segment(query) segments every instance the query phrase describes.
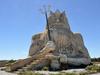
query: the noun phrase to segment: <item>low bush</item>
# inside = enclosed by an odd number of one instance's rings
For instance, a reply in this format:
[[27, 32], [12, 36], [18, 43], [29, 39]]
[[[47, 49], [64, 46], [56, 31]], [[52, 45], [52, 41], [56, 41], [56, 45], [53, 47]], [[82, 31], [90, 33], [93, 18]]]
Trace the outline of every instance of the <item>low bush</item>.
[[96, 65], [92, 64], [94, 65], [87, 66], [86, 69], [88, 72], [93, 73], [100, 72], [100, 66]]
[[44, 71], [48, 71], [49, 69], [49, 67], [43, 67], [42, 70]]
[[83, 72], [78, 75], [88, 75], [88, 73], [87, 72]]

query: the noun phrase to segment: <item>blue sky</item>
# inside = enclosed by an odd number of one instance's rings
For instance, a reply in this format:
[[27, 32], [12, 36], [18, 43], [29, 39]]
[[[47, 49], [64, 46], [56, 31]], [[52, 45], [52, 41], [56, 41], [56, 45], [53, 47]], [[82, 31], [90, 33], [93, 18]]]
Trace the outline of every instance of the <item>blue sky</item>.
[[100, 55], [100, 0], [0, 0], [0, 60], [5, 59], [15, 59], [24, 58], [28, 56], [28, 53], [31, 42], [31, 39], [32, 35], [36, 34], [40, 32], [44, 31], [45, 25], [46, 25], [45, 18], [40, 12], [39, 9], [44, 5], [49, 5], [50, 3], [51, 7], [52, 5], [51, 10], [56, 11], [54, 10], [58, 9], [61, 11], [65, 10], [69, 21], [70, 27], [71, 25], [71, 30], [74, 32], [80, 32], [83, 36], [86, 47], [87, 47], [91, 57], [99, 57]]

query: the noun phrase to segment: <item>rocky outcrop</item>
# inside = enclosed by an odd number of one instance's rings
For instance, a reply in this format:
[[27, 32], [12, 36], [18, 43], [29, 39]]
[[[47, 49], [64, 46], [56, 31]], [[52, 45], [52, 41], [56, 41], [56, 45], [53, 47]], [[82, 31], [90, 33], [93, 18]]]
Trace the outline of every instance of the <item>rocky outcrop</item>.
[[[90, 64], [91, 61], [90, 58], [88, 51], [84, 44], [82, 36], [80, 33], [73, 33], [70, 28], [68, 21], [66, 17], [65, 12], [62, 13], [58, 11], [56, 12], [51, 12], [48, 18], [49, 27], [50, 31], [50, 35], [52, 40], [55, 44], [56, 45], [56, 49], [52, 52], [53, 55], [58, 57], [59, 58], [55, 60], [52, 59], [51, 66], [55, 64], [58, 65], [58, 62], [59, 61], [56, 61], [60, 59], [59, 63], [63, 63], [75, 65], [77, 66], [78, 64], [78, 66], [82, 64], [86, 65]], [[37, 34], [32, 37], [32, 42], [29, 52], [29, 56], [33, 56], [35, 55], [44, 48], [45, 45], [48, 40], [47, 31], [47, 27], [46, 29], [43, 33]], [[60, 66], [56, 66], [58, 67]]]
[[48, 38], [48, 31], [47, 26], [44, 32], [42, 33], [37, 34], [32, 37], [32, 43], [29, 50], [29, 58], [24, 59], [16, 62], [10, 66], [10, 70], [12, 71], [13, 70], [19, 69], [17, 68], [27, 67], [27, 69], [35, 70], [40, 69], [41, 69], [46, 66], [48, 66], [50, 69], [55, 70], [66, 69], [68, 65], [77, 66], [83, 65], [87, 65], [90, 64], [91, 61], [90, 58], [88, 51], [84, 44], [82, 36], [80, 33], [73, 33], [70, 28], [67, 18], [64, 11], [63, 13], [62, 13], [58, 11], [54, 12], [51, 12], [48, 18], [49, 30], [50, 30], [51, 42]]
[[[48, 53], [54, 50], [55, 50], [55, 46], [54, 42], [50, 41], [48, 41], [44, 48], [39, 52], [38, 53], [37, 55], [24, 59], [21, 59], [12, 64], [6, 68], [6, 71], [15, 71], [17, 69], [24, 68], [22, 67], [27, 67], [27, 69], [37, 69], [41, 68], [47, 64], [45, 63], [48, 63], [47, 59], [48, 60], [49, 59], [45, 56], [49, 54]], [[47, 62], [45, 62], [45, 61], [46, 61]]]

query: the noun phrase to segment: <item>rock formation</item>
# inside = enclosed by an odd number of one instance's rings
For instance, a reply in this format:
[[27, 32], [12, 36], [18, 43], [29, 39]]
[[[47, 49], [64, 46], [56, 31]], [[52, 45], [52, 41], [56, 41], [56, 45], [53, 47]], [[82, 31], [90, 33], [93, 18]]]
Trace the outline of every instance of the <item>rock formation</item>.
[[[44, 32], [42, 33], [37, 34], [32, 37], [32, 43], [29, 50], [29, 58], [27, 58], [22, 60], [24, 64], [20, 64], [20, 66], [18, 67], [17, 65], [21, 62], [14, 63], [14, 64], [10, 66], [10, 70], [16, 70], [17, 68], [25, 67], [25, 66], [28, 68], [26, 69], [36, 70], [41, 68], [41, 69], [46, 66], [47, 66], [53, 70], [66, 69], [68, 65], [77, 66], [83, 65], [87, 65], [90, 64], [91, 61], [90, 58], [88, 51], [84, 44], [82, 36], [80, 33], [73, 33], [70, 28], [67, 17], [66, 18], [65, 12], [55, 11], [57, 12], [50, 12], [50, 14], [48, 18], [49, 30], [50, 28], [51, 43], [48, 38], [48, 35], [47, 26]], [[24, 60], [27, 60], [25, 59], [29, 59], [28, 60], [24, 62]], [[14, 68], [11, 67], [15, 66], [14, 67]], [[49, 46], [48, 44], [49, 41]], [[28, 66], [26, 66], [27, 64]], [[64, 64], [64, 68], [63, 66]]]
[[[71, 64], [77, 66], [82, 64], [87, 65], [91, 62], [90, 57], [88, 53], [88, 51], [86, 47], [84, 45], [83, 39], [81, 34], [79, 33], [73, 33], [70, 28], [67, 18], [64, 11], [63, 13], [62, 13], [58, 11], [54, 12], [55, 13], [51, 12], [48, 19], [48, 23], [49, 25], [51, 38], [54, 43], [55, 43], [56, 47], [56, 49], [51, 53], [55, 56], [59, 57], [61, 59], [59, 60], [57, 59], [59, 63], [60, 65], [60, 63]], [[29, 56], [32, 56], [37, 55], [38, 52], [41, 51], [41, 50], [45, 45], [48, 40], [47, 31], [47, 27], [44, 32], [39, 34], [34, 35], [32, 38], [32, 42], [29, 52]]]

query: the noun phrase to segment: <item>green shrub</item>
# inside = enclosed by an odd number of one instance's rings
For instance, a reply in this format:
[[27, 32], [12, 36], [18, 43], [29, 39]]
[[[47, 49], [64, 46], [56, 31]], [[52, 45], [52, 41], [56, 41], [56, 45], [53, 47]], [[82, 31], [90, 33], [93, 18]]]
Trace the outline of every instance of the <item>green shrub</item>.
[[96, 65], [89, 65], [91, 66], [87, 66], [86, 69], [88, 71], [93, 73], [98, 72], [100, 72], [100, 66]]
[[83, 73], [79, 73], [79, 75], [88, 75], [88, 73], [86, 72], [81, 72]]
[[65, 75], [78, 75], [75, 73], [65, 73]]
[[9, 60], [8, 63], [13, 63], [17, 60]]
[[43, 67], [42, 70], [44, 71], [48, 71], [50, 69], [47, 67]]
[[6, 64], [5, 66], [9, 66], [13, 64], [13, 63], [17, 61], [15, 60], [9, 60]]

